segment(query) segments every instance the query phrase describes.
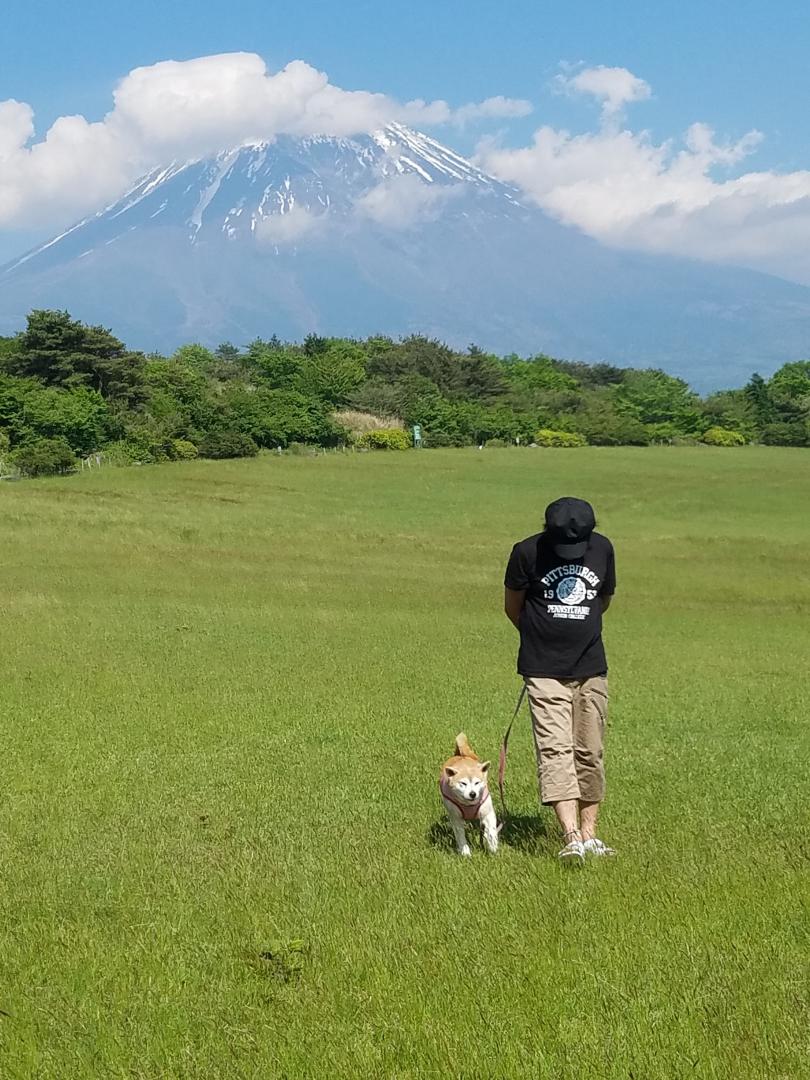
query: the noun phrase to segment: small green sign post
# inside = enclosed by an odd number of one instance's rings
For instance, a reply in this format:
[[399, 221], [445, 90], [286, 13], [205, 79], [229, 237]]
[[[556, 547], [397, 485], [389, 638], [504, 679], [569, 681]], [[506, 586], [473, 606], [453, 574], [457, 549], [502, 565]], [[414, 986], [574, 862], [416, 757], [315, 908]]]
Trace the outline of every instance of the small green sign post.
[[417, 424], [413, 426], [413, 442], [414, 448], [421, 448], [422, 442], [421, 426]]

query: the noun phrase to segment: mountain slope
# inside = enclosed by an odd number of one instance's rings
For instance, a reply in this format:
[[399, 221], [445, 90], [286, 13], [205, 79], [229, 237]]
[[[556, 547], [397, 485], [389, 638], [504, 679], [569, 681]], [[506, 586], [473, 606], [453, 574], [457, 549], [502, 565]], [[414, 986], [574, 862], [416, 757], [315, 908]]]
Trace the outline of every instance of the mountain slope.
[[485, 348], [664, 367], [686, 377], [701, 389], [738, 382], [756, 368], [765, 371], [808, 352], [810, 341], [810, 290], [761, 274], [669, 258], [612, 251], [523, 204], [516, 192], [433, 140], [396, 124], [360, 139], [288, 138], [234, 148], [202, 161], [172, 163], [148, 174], [116, 203], [0, 270], [0, 332], [18, 328], [31, 306], [65, 307], [83, 320], [108, 324], [133, 347], [168, 350], [185, 340], [245, 342], [255, 336], [299, 337], [311, 331], [344, 335], [430, 333], [459, 346], [474, 341]]

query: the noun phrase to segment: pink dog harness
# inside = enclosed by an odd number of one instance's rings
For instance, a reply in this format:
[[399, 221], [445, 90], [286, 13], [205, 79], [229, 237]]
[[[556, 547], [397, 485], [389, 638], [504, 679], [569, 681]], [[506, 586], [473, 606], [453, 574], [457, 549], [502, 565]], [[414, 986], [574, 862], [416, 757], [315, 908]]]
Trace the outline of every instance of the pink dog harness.
[[446, 778], [442, 776], [439, 782], [440, 790], [442, 797], [457, 807], [461, 813], [464, 820], [469, 821], [475, 820], [481, 807], [489, 797], [489, 792], [487, 786], [485, 785], [479, 798], [475, 803], [471, 804], [459, 803], [452, 795]]

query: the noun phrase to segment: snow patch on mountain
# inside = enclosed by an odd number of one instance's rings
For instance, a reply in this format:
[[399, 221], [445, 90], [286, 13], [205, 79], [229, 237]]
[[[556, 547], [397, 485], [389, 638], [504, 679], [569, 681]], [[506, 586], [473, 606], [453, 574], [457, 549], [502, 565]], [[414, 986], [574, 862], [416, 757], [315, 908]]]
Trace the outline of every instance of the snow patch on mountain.
[[197, 203], [191, 215], [190, 220], [194, 236], [198, 232], [202, 225], [203, 214], [219, 190], [223, 180], [229, 173], [232, 165], [238, 155], [239, 151], [232, 151], [224, 156], [223, 160], [218, 160], [209, 183], [201, 192]]

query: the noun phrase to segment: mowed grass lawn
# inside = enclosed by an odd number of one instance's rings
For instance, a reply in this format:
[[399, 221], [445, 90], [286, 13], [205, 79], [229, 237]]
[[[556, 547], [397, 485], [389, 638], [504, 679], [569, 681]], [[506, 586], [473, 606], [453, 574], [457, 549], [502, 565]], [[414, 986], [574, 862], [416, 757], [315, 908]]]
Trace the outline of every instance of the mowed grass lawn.
[[[336, 455], [114, 470], [0, 487], [2, 674], [0, 684], [0, 1077], [16, 1078], [571, 1078], [794, 1078], [808, 1075], [808, 800], [810, 636], [810, 451], [772, 449], [661, 448]], [[563, 493], [589, 498], [617, 549], [618, 592], [605, 621], [612, 689], [603, 836], [619, 849], [618, 859], [566, 875], [554, 861], [559, 839], [548, 812], [539, 812], [527, 716], [514, 734], [507, 779], [511, 814], [497, 858], [455, 856], [436, 789], [438, 770], [460, 728], [493, 760], [518, 690], [515, 633], [501, 613], [503, 570], [512, 542], [539, 529], [544, 504]]]

